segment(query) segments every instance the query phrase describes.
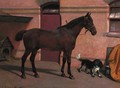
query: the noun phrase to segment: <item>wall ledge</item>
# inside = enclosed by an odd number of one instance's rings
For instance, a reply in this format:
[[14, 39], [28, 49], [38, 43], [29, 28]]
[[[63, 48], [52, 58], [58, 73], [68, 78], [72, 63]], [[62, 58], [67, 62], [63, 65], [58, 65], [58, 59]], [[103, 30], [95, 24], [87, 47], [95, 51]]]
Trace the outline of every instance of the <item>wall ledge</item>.
[[102, 34], [104, 35], [103, 36], [107, 37], [120, 38], [120, 33], [110, 32], [106, 32]]

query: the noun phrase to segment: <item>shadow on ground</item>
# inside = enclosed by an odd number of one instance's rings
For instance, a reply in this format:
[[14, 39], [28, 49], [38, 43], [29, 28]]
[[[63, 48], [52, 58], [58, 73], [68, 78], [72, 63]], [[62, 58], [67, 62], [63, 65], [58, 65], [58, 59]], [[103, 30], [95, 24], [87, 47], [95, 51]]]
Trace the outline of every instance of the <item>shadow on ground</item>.
[[[20, 77], [21, 76], [20, 69], [21, 69], [20, 66], [12, 65], [0, 65], [0, 69], [11, 73], [16, 75]], [[39, 68], [38, 67], [37, 72], [50, 74], [53, 75], [59, 76], [61, 75], [55, 72], [59, 72], [58, 71], [53, 69], [49, 69]], [[32, 71], [32, 68], [25, 67], [26, 74], [32, 76], [34, 75], [32, 74], [30, 74], [29, 71], [33, 72]]]

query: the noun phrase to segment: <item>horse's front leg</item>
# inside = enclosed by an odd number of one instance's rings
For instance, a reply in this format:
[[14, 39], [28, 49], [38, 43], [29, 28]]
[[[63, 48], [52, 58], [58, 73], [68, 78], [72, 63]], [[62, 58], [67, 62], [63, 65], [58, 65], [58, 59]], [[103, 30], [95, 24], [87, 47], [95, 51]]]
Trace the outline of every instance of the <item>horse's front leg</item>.
[[75, 79], [74, 78], [71, 72], [71, 57], [72, 51], [68, 51], [70, 52], [67, 52], [67, 59], [68, 67], [68, 71], [67, 71], [69, 75], [70, 80], [71, 79]]
[[63, 60], [61, 70], [62, 74], [60, 75], [63, 77], [65, 77], [64, 69], [66, 61], [66, 53], [64, 51], [63, 56]]
[[25, 73], [25, 62], [27, 58], [27, 57], [30, 53], [29, 49], [28, 51], [27, 49], [22, 57], [22, 61], [21, 70], [22, 75], [21, 76], [24, 80], [26, 78]]

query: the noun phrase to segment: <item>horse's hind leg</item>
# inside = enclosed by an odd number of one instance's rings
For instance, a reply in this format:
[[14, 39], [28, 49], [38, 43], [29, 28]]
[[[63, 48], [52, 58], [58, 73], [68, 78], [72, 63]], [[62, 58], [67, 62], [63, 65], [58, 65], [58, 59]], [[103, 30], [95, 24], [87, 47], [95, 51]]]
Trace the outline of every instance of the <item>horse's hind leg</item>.
[[60, 75], [63, 77], [65, 77], [64, 69], [66, 61], [66, 56], [64, 51], [63, 56], [63, 61], [61, 69], [62, 74]]
[[39, 76], [36, 70], [35, 63], [34, 62], [37, 51], [38, 50], [34, 50], [31, 55], [30, 59], [32, 66], [32, 70], [34, 73], [34, 75], [37, 79]]
[[21, 69], [22, 75], [21, 76], [24, 80], [26, 78], [25, 73], [25, 67], [24, 69], [26, 58], [27, 60], [27, 56], [31, 53], [30, 52], [29, 50], [25, 50], [24, 55], [22, 57], [22, 64]]

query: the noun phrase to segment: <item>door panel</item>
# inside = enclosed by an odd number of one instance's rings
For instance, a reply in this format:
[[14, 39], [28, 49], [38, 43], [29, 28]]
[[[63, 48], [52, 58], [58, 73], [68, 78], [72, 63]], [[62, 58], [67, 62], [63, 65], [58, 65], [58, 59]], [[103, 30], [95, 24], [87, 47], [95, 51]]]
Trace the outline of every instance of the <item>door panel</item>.
[[[58, 14], [43, 14], [41, 17], [41, 28], [45, 30], [56, 30], [56, 28], [60, 26], [60, 15]], [[59, 54], [61, 54], [57, 51], [54, 51], [42, 49], [41, 52], [41, 60], [44, 61], [50, 61], [59, 62]]]

